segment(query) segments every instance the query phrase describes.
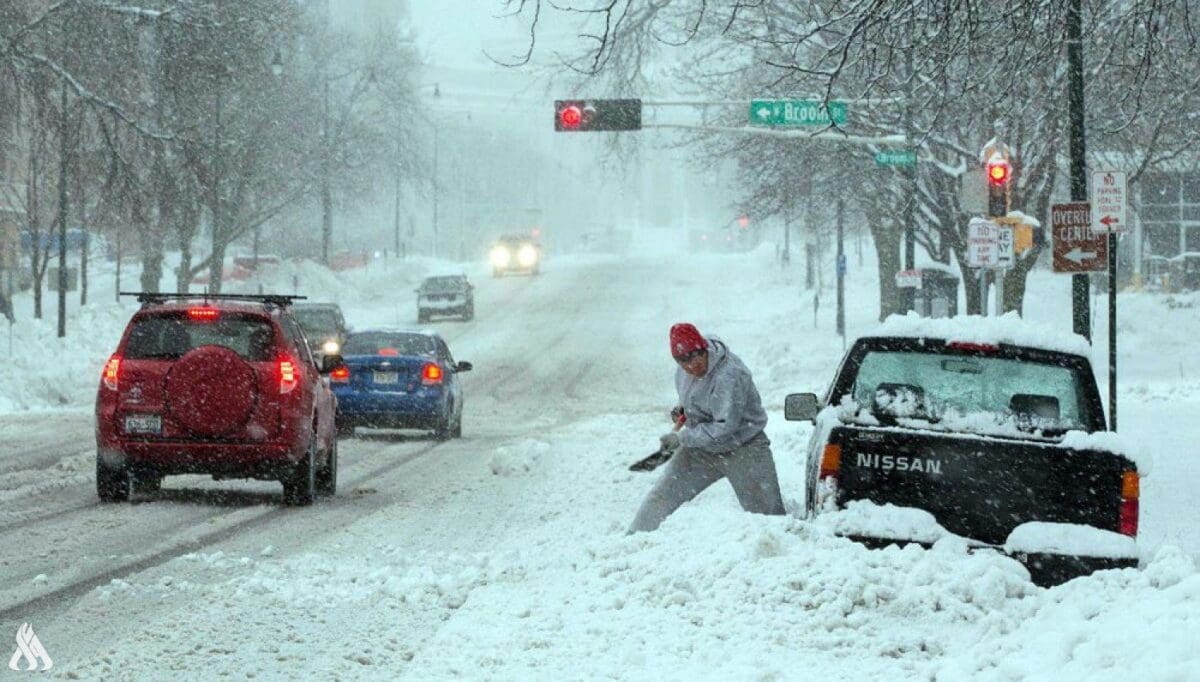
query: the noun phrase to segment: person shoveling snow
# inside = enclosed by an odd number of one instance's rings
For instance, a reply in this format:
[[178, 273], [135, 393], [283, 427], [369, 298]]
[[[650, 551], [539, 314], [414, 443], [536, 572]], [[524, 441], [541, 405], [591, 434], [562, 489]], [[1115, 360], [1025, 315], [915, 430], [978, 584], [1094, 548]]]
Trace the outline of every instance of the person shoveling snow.
[[642, 504], [628, 532], [653, 531], [676, 509], [722, 478], [729, 480], [743, 509], [755, 513], [779, 515], [785, 514], [769, 440], [763, 431], [767, 418], [749, 369], [718, 338], [705, 338], [690, 322], [673, 325], [669, 334], [671, 352], [678, 365], [675, 381], [680, 403], [672, 413], [677, 427], [661, 437], [661, 456], [666, 458], [665, 470]]

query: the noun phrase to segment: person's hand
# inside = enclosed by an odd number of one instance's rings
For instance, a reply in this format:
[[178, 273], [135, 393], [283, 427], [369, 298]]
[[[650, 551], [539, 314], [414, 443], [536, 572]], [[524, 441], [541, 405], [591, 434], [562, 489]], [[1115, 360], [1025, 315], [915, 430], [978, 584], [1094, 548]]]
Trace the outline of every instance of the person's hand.
[[675, 406], [670, 412], [670, 417], [673, 424], [679, 423], [684, 417], [684, 410], [682, 406]]
[[661, 436], [660, 441], [662, 451], [672, 452], [676, 450], [680, 447], [680, 438], [678, 432], [672, 431]]

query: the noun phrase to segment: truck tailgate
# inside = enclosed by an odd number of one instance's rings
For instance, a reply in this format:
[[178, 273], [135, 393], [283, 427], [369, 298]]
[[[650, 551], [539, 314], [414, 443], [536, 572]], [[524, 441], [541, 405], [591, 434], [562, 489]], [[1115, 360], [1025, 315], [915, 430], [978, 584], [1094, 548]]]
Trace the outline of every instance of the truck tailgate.
[[947, 531], [990, 544], [1002, 544], [1015, 527], [1030, 520], [1080, 524], [1117, 532], [1122, 498], [1122, 475], [1137, 468], [1128, 458], [1105, 451], [1068, 449], [1052, 443], [1003, 438], [970, 436], [904, 429], [843, 426], [834, 428], [828, 443], [841, 447], [837, 494], [839, 509], [849, 501], [863, 499], [877, 503], [927, 509]]

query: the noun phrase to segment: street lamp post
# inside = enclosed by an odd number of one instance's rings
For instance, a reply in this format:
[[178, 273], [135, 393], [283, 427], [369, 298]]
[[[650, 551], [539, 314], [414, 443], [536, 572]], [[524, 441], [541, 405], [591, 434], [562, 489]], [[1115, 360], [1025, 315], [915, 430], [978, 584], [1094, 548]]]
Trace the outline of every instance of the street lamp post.
[[434, 127], [433, 144], [433, 186], [432, 209], [432, 256], [436, 258], [438, 253], [439, 204], [438, 206], [439, 192], [439, 176], [438, 171], [439, 149], [439, 132], [436, 123]]

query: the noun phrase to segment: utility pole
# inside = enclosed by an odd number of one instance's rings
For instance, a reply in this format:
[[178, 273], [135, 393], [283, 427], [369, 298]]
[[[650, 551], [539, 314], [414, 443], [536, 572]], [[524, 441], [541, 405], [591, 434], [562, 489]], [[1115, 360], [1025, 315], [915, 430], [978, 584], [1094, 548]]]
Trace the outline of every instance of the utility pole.
[[[65, 78], [61, 80], [60, 91], [59, 134], [60, 150], [58, 188], [59, 201], [58, 222], [58, 262], [59, 266], [57, 288], [58, 286], [58, 315], [57, 336], [62, 339], [66, 334], [66, 307], [68, 280], [67, 261], [67, 224], [69, 217], [69, 201], [68, 178], [69, 171], [68, 152], [69, 148], [67, 112], [68, 100], [67, 84]], [[65, 27], [60, 26], [60, 31], [65, 32]]]
[[[1088, 202], [1087, 186], [1082, 33], [1081, 27], [1082, 21], [1081, 0], [1070, 0], [1066, 20], [1069, 82], [1068, 101], [1070, 128], [1070, 141], [1069, 145], [1071, 198], [1073, 202]], [[1090, 277], [1086, 274], [1073, 274], [1072, 279], [1072, 309], [1073, 331], [1091, 342], [1091, 324], [1088, 298]], [[1115, 431], [1115, 413], [1112, 417]], [[1115, 253], [1110, 243], [1110, 253]]]
[[844, 223], [845, 201], [843, 197], [839, 195], [837, 202], [836, 215], [836, 233], [837, 237], [836, 250], [836, 333], [843, 338], [843, 348], [845, 345], [845, 301], [844, 280], [846, 269], [846, 258], [844, 248]]
[[394, 250], [397, 258], [401, 258], [401, 170], [399, 161], [400, 155], [400, 127], [398, 122], [396, 137], [396, 152], [395, 185], [394, 190], [395, 194], [394, 215]]
[[[904, 167], [908, 190], [904, 210], [904, 265], [906, 270], [915, 270], [915, 205], [918, 199], [917, 174], [916, 163]], [[915, 151], [914, 136], [913, 109], [912, 105], [914, 72], [913, 55], [914, 51], [913, 38], [913, 22], [916, 18], [910, 16], [908, 26], [908, 48], [906, 52], [906, 73], [904, 107], [904, 133], [907, 144]]]
[[784, 218], [784, 241], [781, 259], [783, 265], [786, 266], [790, 264], [790, 243], [791, 221], [790, 213]]
[[438, 204], [440, 183], [439, 182], [438, 166], [439, 146], [439, 135], [438, 126], [434, 125], [433, 164], [433, 201], [432, 232], [432, 256], [436, 258], [438, 253], [438, 238], [439, 208]]

